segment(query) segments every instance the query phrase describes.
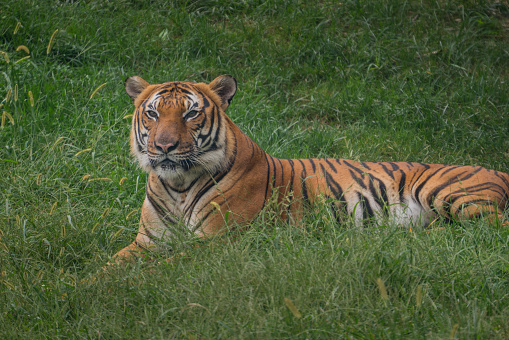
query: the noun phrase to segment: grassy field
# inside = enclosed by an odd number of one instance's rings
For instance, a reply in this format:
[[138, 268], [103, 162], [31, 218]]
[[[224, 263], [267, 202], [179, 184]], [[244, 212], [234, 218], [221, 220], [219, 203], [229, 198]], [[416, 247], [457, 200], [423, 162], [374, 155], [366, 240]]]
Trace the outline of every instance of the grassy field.
[[0, 3], [0, 94], [2, 119], [0, 133], [0, 338], [172, 338], [335, 339], [414, 338], [509, 339], [509, 229], [483, 221], [452, 223], [437, 221], [433, 227], [415, 230], [388, 225], [361, 229], [333, 224], [319, 206], [303, 228], [292, 227], [266, 213], [253, 223], [250, 231], [237, 237], [235, 242], [184, 240], [178, 245], [188, 255], [171, 264], [146, 261], [114, 270], [94, 281], [81, 281], [97, 273], [113, 254], [131, 242], [136, 234], [146, 177], [129, 156], [129, 117], [133, 108], [122, 86], [126, 77], [136, 74], [153, 83], [173, 80], [210, 81], [222, 73], [235, 75], [240, 87], [227, 113], [248, 135], [273, 156], [288, 158], [325, 156], [368, 161], [408, 161], [478, 165], [509, 172], [509, 5], [507, 1], [353, 1], [245, 0], [163, 1], [123, 0], [113, 1], [15, 0]]

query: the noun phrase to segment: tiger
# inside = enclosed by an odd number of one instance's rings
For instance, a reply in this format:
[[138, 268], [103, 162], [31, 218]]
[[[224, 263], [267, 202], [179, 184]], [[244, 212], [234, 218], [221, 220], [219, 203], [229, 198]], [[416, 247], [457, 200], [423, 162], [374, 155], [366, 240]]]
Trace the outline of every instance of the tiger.
[[130, 137], [131, 152], [141, 168], [148, 173], [145, 198], [142, 206], [138, 234], [132, 243], [114, 255], [116, 263], [135, 257], [148, 250], [156, 251], [168, 244], [182, 228], [187, 232], [202, 238], [208, 238], [224, 232], [228, 224], [246, 228], [264, 209], [274, 194], [278, 202], [287, 202], [286, 209], [281, 209], [280, 217], [298, 225], [306, 208], [318, 202], [327, 202], [331, 215], [340, 223], [345, 215], [360, 225], [369, 220], [376, 222], [389, 216], [402, 226], [427, 226], [437, 218], [468, 220], [483, 216], [494, 222], [503, 220], [509, 192], [509, 174], [477, 166], [433, 164], [409, 162], [361, 162], [345, 159], [281, 159], [270, 156], [238, 127], [225, 113], [237, 90], [237, 81], [232, 75], [222, 75], [207, 83], [175, 81], [152, 85], [138, 76], [126, 78], [125, 89], [135, 106]]

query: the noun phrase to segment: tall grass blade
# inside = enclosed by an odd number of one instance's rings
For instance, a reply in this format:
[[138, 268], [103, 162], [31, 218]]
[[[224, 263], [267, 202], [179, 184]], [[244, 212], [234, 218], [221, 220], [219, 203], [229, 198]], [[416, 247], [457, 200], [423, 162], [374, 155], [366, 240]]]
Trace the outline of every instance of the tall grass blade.
[[418, 285], [417, 287], [416, 294], [416, 306], [419, 307], [421, 306], [422, 302], [422, 285]]
[[25, 52], [27, 53], [25, 54], [30, 54], [30, 52], [28, 48], [29, 47], [27, 47], [24, 45], [19, 45], [16, 49], [16, 51], [21, 51], [21, 50]]
[[299, 319], [303, 316], [302, 315], [291, 299], [285, 297], [284, 300], [284, 302], [286, 306], [291, 312], [294, 316], [295, 318]]
[[30, 102], [30, 106], [33, 107], [34, 107], [35, 104], [33, 95], [32, 91], [29, 91], [28, 93]]
[[376, 280], [377, 284], [381, 297], [384, 301], [386, 301], [388, 300], [388, 296], [386, 287], [382, 279], [380, 278], [379, 278]]
[[21, 23], [18, 21], [16, 25], [14, 30], [13, 35], [16, 35], [18, 31], [21, 26]]
[[102, 83], [104, 84], [99, 85], [92, 93], [90, 97], [91, 100], [94, 96], [95, 96], [97, 92], [103, 88], [103, 87], [107, 85], [107, 83]]
[[59, 30], [57, 29], [56, 29], [51, 36], [51, 37], [46, 50], [48, 56], [51, 51], [52, 47], [54, 43], [55, 38]]
[[459, 327], [459, 325], [460, 324], [456, 323], [451, 330], [449, 337], [449, 339], [454, 339], [456, 338], [456, 334]]
[[2, 55], [3, 56], [6, 63], [9, 63], [10, 61], [10, 59], [7, 53], [3, 51], [0, 51], [0, 55], [1, 53]]

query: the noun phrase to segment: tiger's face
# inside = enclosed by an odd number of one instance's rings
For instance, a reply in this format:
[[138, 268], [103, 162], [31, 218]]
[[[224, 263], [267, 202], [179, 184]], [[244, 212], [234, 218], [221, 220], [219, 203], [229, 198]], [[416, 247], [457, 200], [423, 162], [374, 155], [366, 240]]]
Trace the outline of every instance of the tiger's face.
[[209, 84], [182, 82], [170, 82], [152, 86], [139, 77], [131, 77], [126, 80], [126, 91], [133, 98], [136, 109], [134, 113], [131, 134], [131, 149], [143, 169], [148, 172], [155, 172], [160, 178], [168, 180], [178, 180], [193, 174], [198, 175], [204, 172], [214, 173], [223, 167], [227, 158], [225, 154], [228, 140], [224, 119], [228, 119], [224, 113], [236, 91], [236, 80], [230, 76], [220, 76]]

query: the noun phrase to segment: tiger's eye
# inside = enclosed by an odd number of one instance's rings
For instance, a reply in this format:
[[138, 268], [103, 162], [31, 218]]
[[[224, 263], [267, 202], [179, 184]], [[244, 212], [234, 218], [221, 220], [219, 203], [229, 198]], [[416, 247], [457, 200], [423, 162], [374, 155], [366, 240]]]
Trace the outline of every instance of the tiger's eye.
[[186, 114], [184, 118], [187, 120], [189, 120], [195, 118], [200, 112], [196, 110], [192, 110], [190, 111]]
[[145, 112], [147, 116], [151, 117], [149, 118], [157, 119], [158, 117], [158, 116], [157, 112], [156, 112], [152, 110], [149, 110]]

